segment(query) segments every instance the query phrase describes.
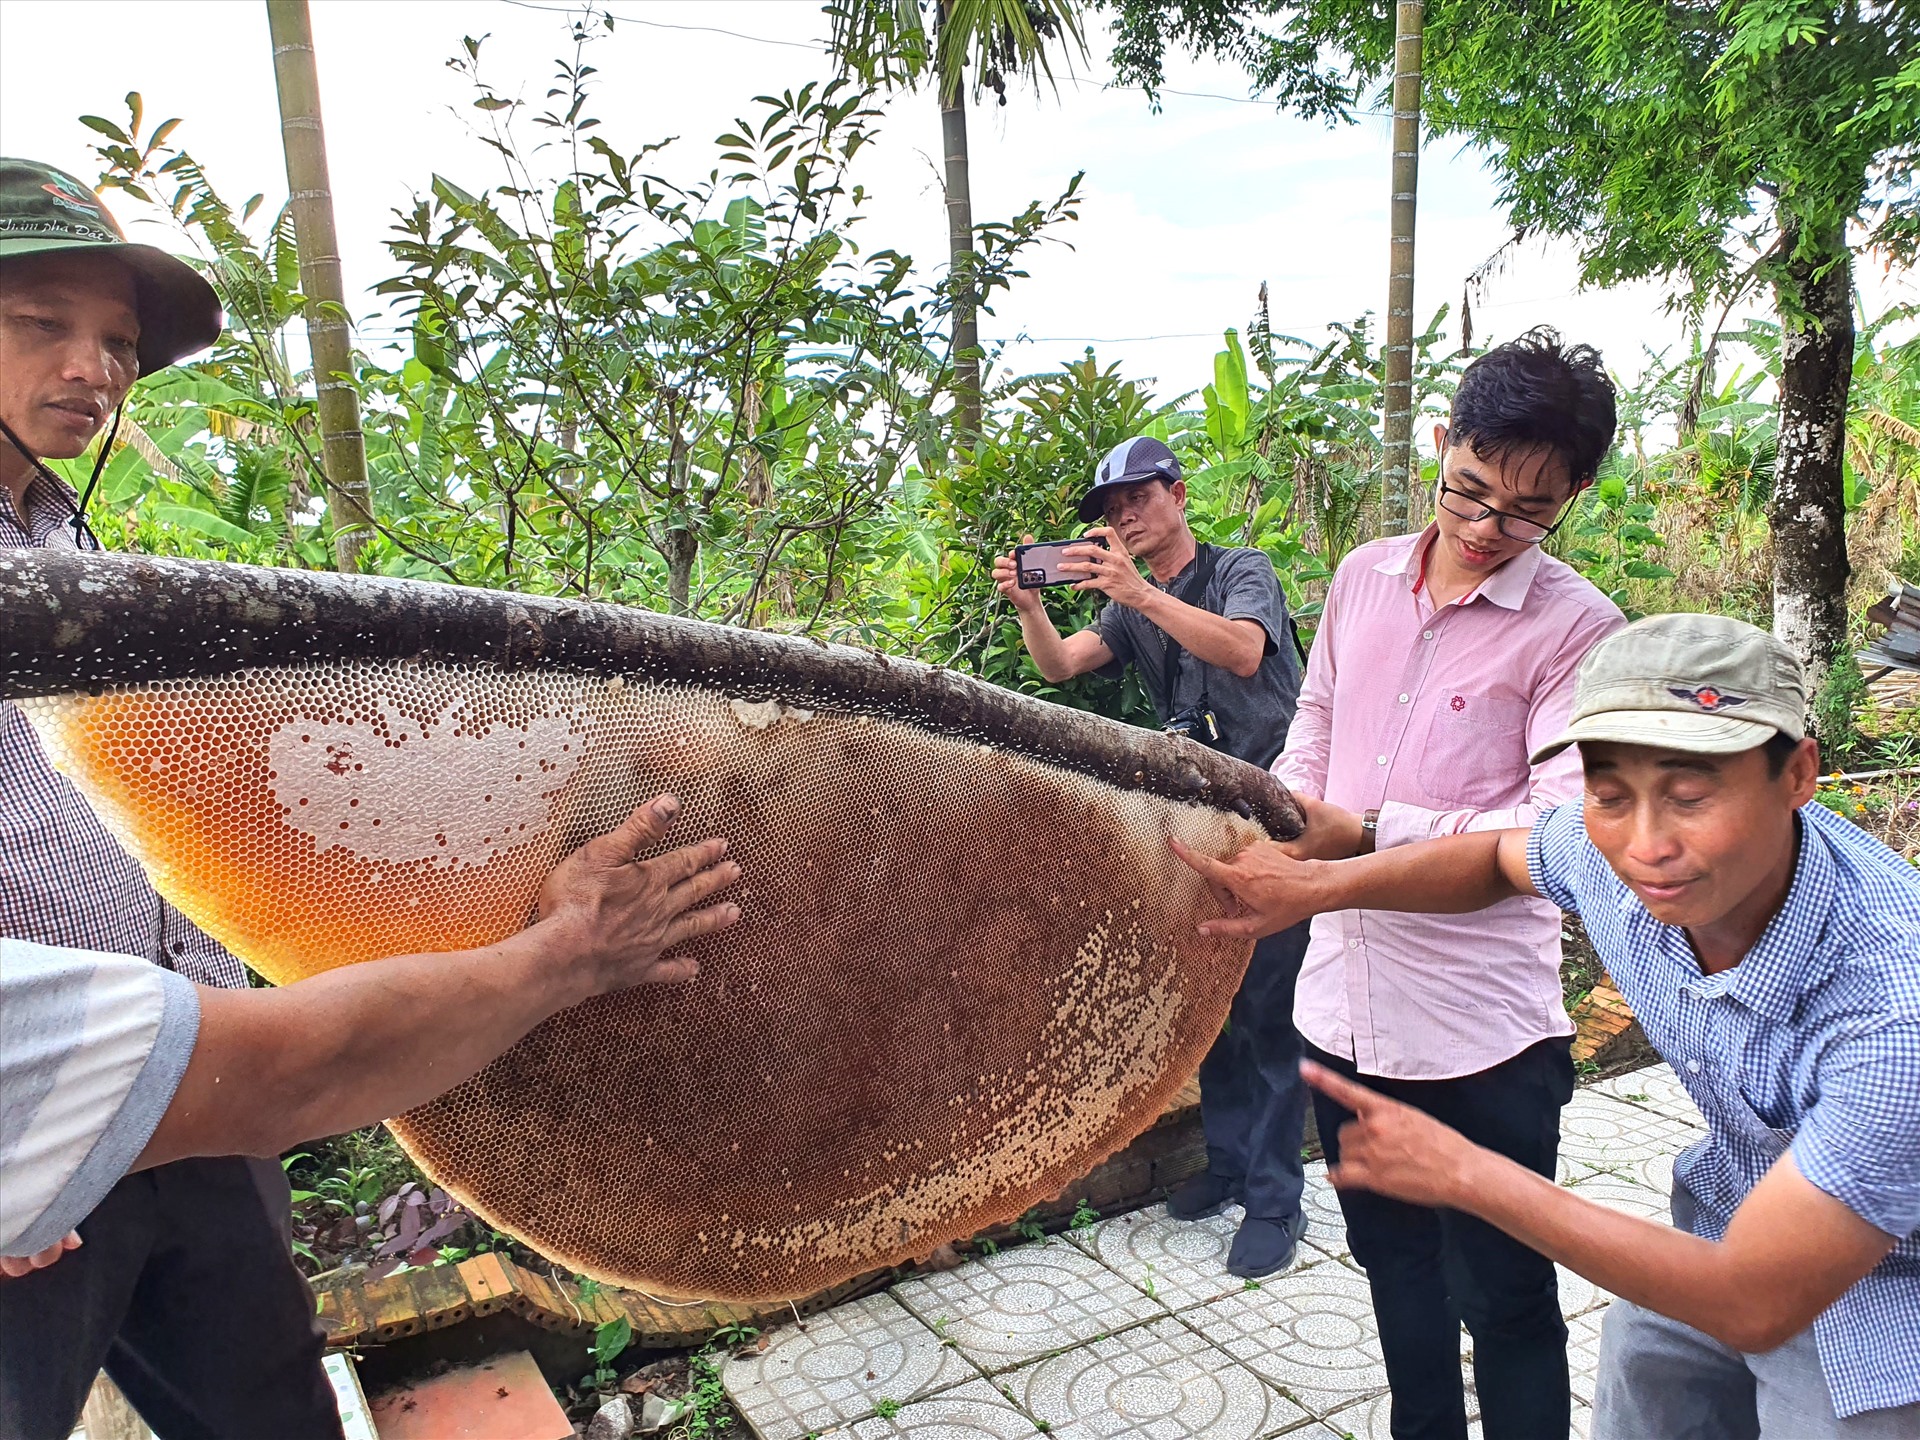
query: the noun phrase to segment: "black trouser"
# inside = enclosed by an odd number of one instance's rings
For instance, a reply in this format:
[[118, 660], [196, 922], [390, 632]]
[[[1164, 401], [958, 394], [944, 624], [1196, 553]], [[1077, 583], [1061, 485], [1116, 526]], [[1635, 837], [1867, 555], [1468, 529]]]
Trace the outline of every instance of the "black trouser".
[[1300, 1153], [1308, 1093], [1297, 1071], [1302, 1042], [1293, 1022], [1295, 988], [1309, 936], [1306, 922], [1257, 941], [1247, 972], [1231, 1006], [1229, 1022], [1199, 1067], [1202, 1118], [1211, 1173], [1243, 1189], [1247, 1216], [1287, 1224], [1299, 1213], [1304, 1177]]
[[[1457, 1211], [1414, 1206], [1358, 1190], [1339, 1193], [1352, 1255], [1368, 1275], [1391, 1392], [1391, 1433], [1395, 1440], [1465, 1440], [1467, 1428], [1459, 1361], [1461, 1323], [1472, 1336], [1475, 1380], [1486, 1440], [1537, 1440], [1569, 1434], [1570, 1396], [1566, 1338], [1553, 1262], [1495, 1228]], [[1403, 1081], [1358, 1075], [1354, 1064], [1307, 1045], [1310, 1059], [1437, 1118], [1473, 1141], [1550, 1178], [1555, 1174], [1562, 1108], [1571, 1097], [1574, 1075], [1567, 1038], [1541, 1041], [1484, 1072], [1440, 1081]], [[1353, 1114], [1317, 1093], [1313, 1097], [1321, 1141], [1330, 1164], [1338, 1161], [1338, 1130]]]
[[340, 1440], [338, 1409], [321, 1363], [323, 1344], [312, 1293], [291, 1262], [288, 1182], [276, 1161], [220, 1158], [179, 1161], [125, 1177], [79, 1227], [84, 1244], [45, 1269], [0, 1282], [0, 1435], [9, 1440], [64, 1440], [77, 1422], [94, 1378], [103, 1367], [161, 1440]]

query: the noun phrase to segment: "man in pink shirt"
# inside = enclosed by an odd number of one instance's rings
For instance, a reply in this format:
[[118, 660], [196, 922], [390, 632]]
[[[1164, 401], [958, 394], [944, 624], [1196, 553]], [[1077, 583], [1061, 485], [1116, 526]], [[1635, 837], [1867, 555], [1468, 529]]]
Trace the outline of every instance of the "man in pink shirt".
[[[1540, 548], [1607, 453], [1615, 428], [1614, 392], [1595, 351], [1539, 329], [1477, 359], [1462, 376], [1447, 425], [1434, 430], [1440, 465], [1435, 522], [1420, 534], [1370, 542], [1344, 560], [1332, 582], [1286, 747], [1272, 768], [1306, 807], [1309, 829], [1289, 850], [1303, 858], [1338, 859], [1462, 831], [1521, 827], [1582, 790], [1579, 761], [1566, 752], [1531, 767], [1527, 756], [1565, 728], [1579, 661], [1625, 618], [1594, 586]], [[1551, 1177], [1573, 1073], [1560, 981], [1560, 913], [1548, 901], [1517, 897], [1470, 916], [1347, 911], [1317, 916], [1297, 989], [1295, 1019], [1311, 1059], [1440, 1118], [1478, 1143]], [[1487, 1440], [1531, 1440], [1568, 1433], [1570, 1400], [1563, 1324], [1552, 1263], [1490, 1226], [1454, 1211], [1413, 1206], [1361, 1191], [1340, 1192], [1353, 1257], [1368, 1273], [1391, 1388], [1394, 1440], [1465, 1440], [1467, 1421], [1459, 1363], [1459, 1324], [1472, 1333], [1476, 1382]], [[1316, 1094], [1316, 1120], [1331, 1162], [1348, 1112]]]

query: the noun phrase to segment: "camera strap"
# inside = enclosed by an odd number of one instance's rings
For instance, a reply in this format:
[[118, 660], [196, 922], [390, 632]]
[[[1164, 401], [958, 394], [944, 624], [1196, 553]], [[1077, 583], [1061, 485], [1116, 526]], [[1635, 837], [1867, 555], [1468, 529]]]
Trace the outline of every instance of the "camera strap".
[[[1206, 593], [1217, 564], [1217, 548], [1206, 542], [1199, 542], [1194, 572], [1173, 598], [1200, 609], [1208, 609], [1205, 603]], [[1164, 642], [1161, 681], [1161, 719], [1165, 722], [1177, 713], [1174, 698], [1180, 659], [1185, 650], [1171, 634], [1163, 631]], [[1203, 676], [1202, 705], [1206, 703], [1206, 689]]]

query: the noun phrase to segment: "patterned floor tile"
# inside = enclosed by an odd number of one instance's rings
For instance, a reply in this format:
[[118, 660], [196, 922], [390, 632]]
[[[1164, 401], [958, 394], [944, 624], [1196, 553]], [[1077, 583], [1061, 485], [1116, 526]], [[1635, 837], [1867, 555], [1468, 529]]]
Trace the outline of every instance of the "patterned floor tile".
[[1309, 1415], [1177, 1320], [1172, 1318], [1146, 1324], [1049, 1358], [1000, 1379], [1022, 1406], [1061, 1440], [1092, 1440], [1121, 1436], [1150, 1440], [1260, 1440], [1308, 1421]]
[[[1338, 1433], [1351, 1435], [1356, 1440], [1390, 1440], [1391, 1395], [1385, 1390], [1371, 1398], [1344, 1407], [1327, 1418], [1326, 1422]], [[1471, 1339], [1462, 1331], [1461, 1381], [1470, 1437], [1478, 1437], [1480, 1433], [1480, 1407], [1472, 1365]]]
[[[1327, 1417], [1324, 1423], [1331, 1434], [1342, 1440], [1390, 1440], [1391, 1396], [1383, 1394], [1346, 1407]], [[1469, 1409], [1468, 1440], [1481, 1440], [1482, 1428], [1476, 1413]]]
[[790, 1324], [772, 1332], [767, 1350], [728, 1361], [721, 1378], [728, 1395], [762, 1440], [794, 1440], [836, 1423], [871, 1416], [877, 1401], [906, 1402], [977, 1378], [977, 1372], [920, 1321], [884, 1293], [838, 1306], [809, 1320], [804, 1329]]
[[1327, 1262], [1266, 1282], [1261, 1290], [1237, 1293], [1184, 1313], [1181, 1318], [1220, 1348], [1310, 1410], [1322, 1415], [1383, 1390], [1386, 1382], [1366, 1279], [1342, 1263]]
[[892, 1416], [870, 1418], [856, 1423], [843, 1433], [855, 1440], [1032, 1440], [1036, 1433], [1035, 1423], [985, 1380], [976, 1380], [953, 1390], [903, 1406]]
[[1578, 1091], [1562, 1113], [1560, 1153], [1562, 1181], [1577, 1181], [1598, 1173], [1624, 1174], [1637, 1180], [1650, 1164], [1665, 1163], [1670, 1174], [1671, 1156], [1703, 1134], [1702, 1130], [1591, 1090]]
[[892, 1295], [986, 1372], [992, 1373], [1168, 1313], [1166, 1308], [1075, 1245], [1058, 1239], [1005, 1251], [945, 1273], [914, 1278], [894, 1288]]
[[1591, 1406], [1594, 1396], [1594, 1386], [1598, 1368], [1600, 1339], [1607, 1307], [1603, 1307], [1569, 1321], [1568, 1354], [1572, 1393], [1577, 1401]]
[[1593, 1412], [1590, 1406], [1577, 1400], [1573, 1403], [1570, 1430], [1570, 1436], [1575, 1440], [1589, 1440], [1593, 1421]]
[[1698, 1109], [1671, 1067], [1662, 1062], [1597, 1081], [1590, 1089], [1698, 1128], [1705, 1128], [1705, 1122]]
[[1583, 1198], [1663, 1224], [1672, 1223], [1668, 1193], [1650, 1188], [1632, 1177], [1638, 1173], [1637, 1168], [1625, 1174], [1602, 1173], [1590, 1175], [1571, 1184], [1568, 1188]]
[[1605, 1305], [1614, 1298], [1612, 1294], [1581, 1275], [1561, 1265], [1555, 1264], [1561, 1313], [1569, 1322], [1575, 1317]]
[[1304, 1239], [1311, 1247], [1332, 1258], [1339, 1258], [1348, 1254], [1346, 1227], [1335, 1190], [1327, 1179], [1327, 1167], [1324, 1161], [1316, 1161], [1305, 1166], [1305, 1185], [1302, 1208], [1308, 1224]]
[[[1083, 1246], [1103, 1264], [1175, 1312], [1245, 1289], [1247, 1282], [1225, 1270], [1229, 1251], [1244, 1214], [1237, 1205], [1210, 1219], [1194, 1222], [1175, 1221], [1166, 1216], [1164, 1205], [1113, 1218], [1089, 1231]], [[1302, 1244], [1295, 1267], [1318, 1262], [1323, 1255]]]

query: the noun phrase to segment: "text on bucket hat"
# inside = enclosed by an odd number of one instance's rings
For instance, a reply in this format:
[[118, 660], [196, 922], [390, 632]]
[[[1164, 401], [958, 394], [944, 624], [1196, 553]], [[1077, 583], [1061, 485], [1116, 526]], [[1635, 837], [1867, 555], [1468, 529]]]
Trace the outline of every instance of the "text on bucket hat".
[[186, 263], [156, 247], [129, 243], [97, 195], [76, 178], [53, 167], [25, 159], [0, 157], [0, 265], [25, 256], [80, 250], [110, 254], [133, 274], [141, 333], [137, 348], [141, 375], [148, 375], [217, 341], [224, 321], [218, 296], [206, 279]]

